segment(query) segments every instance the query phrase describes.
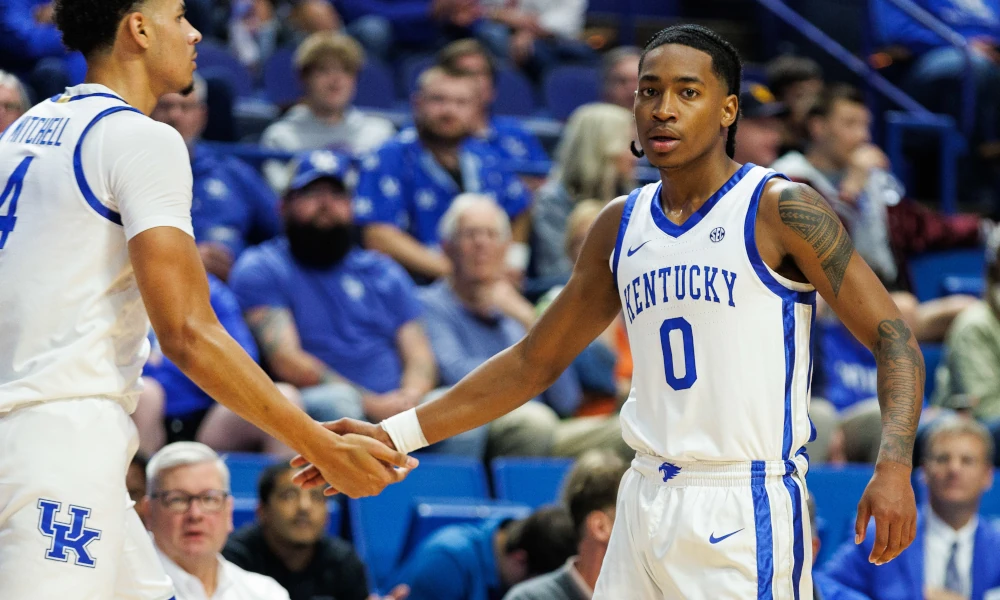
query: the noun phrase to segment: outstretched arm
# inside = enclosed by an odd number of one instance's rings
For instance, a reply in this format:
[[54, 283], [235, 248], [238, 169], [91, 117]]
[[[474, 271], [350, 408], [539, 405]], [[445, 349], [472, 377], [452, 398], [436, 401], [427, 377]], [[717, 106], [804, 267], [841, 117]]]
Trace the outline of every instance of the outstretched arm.
[[878, 394], [882, 415], [882, 435], [876, 473], [859, 506], [856, 541], [863, 539], [869, 516], [876, 518], [876, 541], [870, 559], [879, 564], [890, 561], [909, 545], [915, 535], [916, 509], [910, 481], [913, 448], [922, 405], [925, 365], [917, 342], [890, 296], [874, 273], [856, 252], [848, 235], [837, 216], [819, 194], [807, 185], [774, 181], [763, 195], [757, 223], [758, 231], [767, 231], [770, 235], [758, 235], [758, 246], [766, 262], [793, 279], [803, 277], [813, 284], [850, 331], [874, 353], [878, 371]]

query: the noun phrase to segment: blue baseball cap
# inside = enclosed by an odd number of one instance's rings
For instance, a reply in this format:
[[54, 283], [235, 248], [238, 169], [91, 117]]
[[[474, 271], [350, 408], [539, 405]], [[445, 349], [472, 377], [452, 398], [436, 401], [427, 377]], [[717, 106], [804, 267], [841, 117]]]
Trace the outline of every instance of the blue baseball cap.
[[356, 175], [349, 158], [343, 154], [327, 150], [319, 150], [302, 153], [296, 157], [292, 169], [292, 176], [286, 192], [298, 191], [318, 180], [326, 178], [334, 180], [342, 184], [347, 189], [351, 189], [356, 181]]

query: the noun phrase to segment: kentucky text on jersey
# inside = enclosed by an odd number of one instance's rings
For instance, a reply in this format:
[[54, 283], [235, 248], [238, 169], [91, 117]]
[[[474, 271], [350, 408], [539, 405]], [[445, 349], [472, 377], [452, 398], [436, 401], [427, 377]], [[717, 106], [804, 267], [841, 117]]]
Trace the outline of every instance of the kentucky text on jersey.
[[0, 139], [10, 143], [22, 143], [36, 145], [61, 146], [62, 136], [71, 119], [60, 117], [49, 118], [32, 116], [21, 120], [16, 124], [10, 134]]
[[[657, 302], [666, 303], [671, 300], [680, 301], [725, 303], [730, 307], [736, 308], [734, 291], [738, 273], [710, 265], [685, 264], [657, 268], [634, 278], [625, 286], [622, 301], [631, 324], [645, 309], [656, 306]], [[718, 295], [720, 288], [725, 296]]]

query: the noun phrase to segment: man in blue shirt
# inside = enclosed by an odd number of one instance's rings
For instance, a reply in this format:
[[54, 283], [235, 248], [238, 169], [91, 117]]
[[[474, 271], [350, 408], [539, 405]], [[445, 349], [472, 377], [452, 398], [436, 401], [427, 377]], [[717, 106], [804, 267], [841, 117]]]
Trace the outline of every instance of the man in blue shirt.
[[453, 525], [440, 529], [419, 546], [401, 568], [397, 581], [410, 587], [409, 600], [499, 600], [510, 587], [528, 578], [550, 572], [562, 566], [576, 551], [576, 534], [571, 518], [564, 508], [542, 508], [523, 521], [491, 520], [479, 525]]
[[880, 566], [870, 563], [868, 558], [876, 541], [871, 527], [864, 541], [859, 546], [849, 540], [823, 569], [834, 580], [875, 600], [909, 600], [917, 597], [932, 600], [990, 600], [1000, 595], [1000, 562], [996, 559], [1000, 541], [1000, 529], [978, 514], [983, 495], [993, 484], [993, 439], [984, 427], [971, 419], [956, 417], [941, 422], [931, 431], [925, 444], [923, 467], [929, 497], [928, 502], [919, 512], [914, 543], [891, 563]]
[[263, 179], [253, 168], [236, 158], [221, 155], [199, 142], [207, 121], [206, 83], [196, 75], [193, 93], [187, 95], [169, 94], [161, 97], [151, 117], [175, 128], [181, 135], [188, 147], [192, 162], [193, 184], [192, 219], [195, 237], [208, 271], [224, 280], [228, 278], [232, 264], [247, 246], [262, 242], [277, 236], [281, 230], [276, 197]]
[[232, 270], [231, 283], [272, 375], [303, 390], [303, 399], [312, 417], [325, 421], [345, 417], [378, 421], [414, 406], [436, 383], [436, 369], [430, 348], [418, 319], [421, 311], [412, 280], [396, 263], [381, 255], [354, 247], [351, 195], [347, 183], [351, 175], [348, 158], [328, 151], [316, 151], [300, 156], [282, 206], [286, 235], [245, 251]]
[[481, 141], [471, 138], [478, 104], [476, 82], [469, 75], [434, 66], [422, 74], [414, 101], [415, 128], [406, 129], [375, 153], [364, 158], [355, 201], [355, 213], [358, 224], [364, 226], [364, 241], [366, 246], [389, 255], [414, 274], [432, 280], [451, 272], [451, 263], [438, 249], [438, 223], [454, 197], [465, 191], [491, 195], [515, 223], [515, 240], [526, 240], [527, 210], [530, 200], [528, 192], [514, 174], [501, 166], [502, 158]]
[[[456, 198], [441, 220], [440, 231], [442, 247], [455, 268], [450, 276], [419, 291], [425, 310], [424, 320], [444, 386], [454, 385], [487, 360], [520, 340], [536, 319], [535, 307], [519, 293], [505, 276], [505, 256], [510, 243], [511, 229], [505, 213], [486, 196], [465, 193]], [[574, 370], [564, 372], [542, 396], [494, 422], [461, 435], [470, 444], [477, 439], [479, 446], [468, 454], [482, 455], [489, 437], [490, 456], [514, 453], [572, 455], [597, 447], [617, 452], [621, 456], [631, 458], [635, 453], [623, 441], [617, 416], [571, 419], [580, 405], [582, 392]], [[527, 436], [536, 440], [536, 447], [526, 447], [517, 441]]]
[[0, 68], [13, 72], [34, 88], [37, 101], [62, 92], [64, 87], [81, 83], [86, 72], [86, 63], [80, 53], [67, 51], [62, 42], [62, 36], [53, 23], [53, 2], [46, 0], [0, 0]]

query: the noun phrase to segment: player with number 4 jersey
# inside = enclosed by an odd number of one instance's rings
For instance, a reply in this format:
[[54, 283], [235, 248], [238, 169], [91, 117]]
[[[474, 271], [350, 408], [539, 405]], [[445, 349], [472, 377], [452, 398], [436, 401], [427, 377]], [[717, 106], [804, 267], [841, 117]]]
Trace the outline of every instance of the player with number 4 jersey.
[[299, 448], [342, 491], [353, 496], [371, 495], [404, 476], [416, 462], [369, 438], [345, 439], [325, 429], [284, 398], [262, 370], [223, 329], [210, 306], [207, 279], [191, 232], [192, 177], [187, 149], [176, 131], [147, 117], [162, 94], [191, 89], [199, 34], [186, 20], [183, 0], [55, 0], [55, 19], [68, 49], [81, 51], [88, 62], [87, 82], [38, 104], [0, 134], [0, 598], [98, 600], [121, 599], [168, 600], [174, 592], [126, 493], [125, 473], [139, 442], [130, 415], [139, 394], [141, 372], [149, 351], [147, 336], [151, 322], [165, 354], [210, 395], [291, 447]]
[[[543, 391], [618, 314], [624, 315], [634, 362], [633, 389], [620, 414], [624, 438], [637, 452], [620, 488], [614, 527], [594, 593], [595, 600], [630, 600], [746, 598], [796, 600], [812, 598], [810, 533], [805, 480], [809, 461], [804, 449], [813, 432], [808, 414], [811, 362], [809, 334], [818, 292], [877, 359], [883, 420], [882, 445], [875, 473], [860, 502], [856, 533], [862, 539], [870, 517], [876, 520], [876, 542], [870, 559], [881, 564], [896, 557], [915, 538], [916, 508], [910, 481], [912, 451], [923, 395], [924, 365], [917, 343], [885, 289], [857, 253], [838, 219], [818, 193], [765, 168], [733, 161], [742, 67], [736, 50], [714, 32], [699, 26], [681, 25], [662, 30], [645, 46], [640, 61], [634, 113], [640, 148], [632, 148], [660, 171], [660, 180], [610, 202], [591, 228], [568, 284], [523, 340], [493, 358], [438, 399], [376, 425], [345, 420], [331, 425], [334, 431], [367, 434], [406, 452], [489, 422]], [[306, 485], [321, 485], [321, 473], [309, 468], [296, 479]]]

